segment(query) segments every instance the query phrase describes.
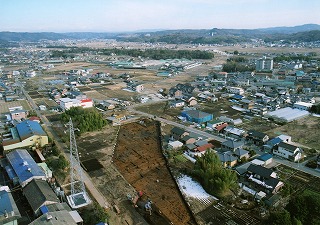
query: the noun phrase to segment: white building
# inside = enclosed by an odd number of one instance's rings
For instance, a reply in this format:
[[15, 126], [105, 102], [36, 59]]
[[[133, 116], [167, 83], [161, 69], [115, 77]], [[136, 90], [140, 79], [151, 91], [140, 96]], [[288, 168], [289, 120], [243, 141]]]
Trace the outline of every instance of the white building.
[[31, 78], [36, 76], [36, 72], [34, 71], [30, 71], [26, 72], [26, 77], [30, 77]]
[[312, 103], [302, 102], [296, 102], [295, 104], [294, 102], [293, 108], [296, 108], [302, 110], [307, 110], [307, 111], [311, 108], [313, 104]]
[[273, 154], [277, 155], [284, 158], [288, 159], [288, 160], [296, 162], [302, 159], [302, 149], [298, 147], [285, 142], [282, 142], [278, 144], [278, 149], [273, 151]]
[[179, 141], [172, 141], [174, 142], [169, 142], [168, 145], [168, 149], [177, 149], [182, 147], [183, 145], [183, 143]]
[[90, 99], [82, 99], [80, 100], [76, 99], [64, 98], [60, 98], [60, 107], [64, 110], [68, 110], [72, 107], [77, 107], [88, 108], [93, 107], [93, 101]]
[[60, 98], [60, 106], [62, 109], [63, 110], [68, 110], [72, 107], [77, 107], [81, 106], [81, 104], [80, 100], [76, 99], [64, 98]]
[[244, 90], [242, 88], [238, 87], [228, 87], [229, 94], [230, 93], [241, 95], [244, 94]]
[[80, 100], [81, 107], [84, 108], [88, 108], [93, 107], [93, 101], [90, 99], [84, 99]]
[[273, 59], [264, 57], [262, 58], [257, 60], [256, 63], [256, 71], [269, 71], [273, 69]]

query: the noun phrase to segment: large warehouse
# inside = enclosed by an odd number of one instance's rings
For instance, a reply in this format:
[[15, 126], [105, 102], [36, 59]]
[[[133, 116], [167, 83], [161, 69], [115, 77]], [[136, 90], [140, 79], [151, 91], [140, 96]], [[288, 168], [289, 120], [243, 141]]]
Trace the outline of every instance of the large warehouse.
[[305, 110], [301, 110], [296, 108], [294, 109], [289, 107], [285, 107], [287, 108], [284, 108], [267, 113], [266, 116], [269, 117], [276, 119], [283, 120], [287, 122], [291, 122], [291, 121], [299, 119], [307, 116], [310, 114], [309, 112]]

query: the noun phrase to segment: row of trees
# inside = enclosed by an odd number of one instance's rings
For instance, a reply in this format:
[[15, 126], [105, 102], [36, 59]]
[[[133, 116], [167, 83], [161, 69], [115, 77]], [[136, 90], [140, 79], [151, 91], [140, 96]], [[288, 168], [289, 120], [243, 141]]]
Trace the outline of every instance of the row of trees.
[[225, 72], [239, 72], [254, 71], [256, 67], [245, 64], [234, 61], [230, 61], [224, 64], [223, 65], [222, 71], [223, 70]]
[[214, 54], [209, 52], [197, 50], [179, 50], [157, 49], [148, 49], [144, 50], [136, 49], [104, 49], [100, 51], [100, 52], [105, 55], [117, 54], [118, 55], [128, 55], [133, 57], [137, 57], [139, 56], [145, 58], [149, 58], [157, 60], [162, 59], [172, 59], [177, 58], [182, 59], [180, 58], [193, 59], [212, 59], [214, 56]]
[[97, 110], [93, 108], [84, 109], [81, 107], [72, 107], [68, 110], [67, 110], [62, 114], [61, 115], [61, 119], [63, 123], [67, 123], [71, 117], [72, 120], [74, 124], [74, 127], [76, 127], [80, 130], [80, 134], [81, 133], [92, 131], [101, 130], [107, 123], [107, 122]]
[[217, 154], [212, 151], [208, 150], [202, 157], [197, 158], [192, 174], [197, 178], [207, 192], [213, 195], [221, 197], [229, 193], [233, 189], [237, 189], [237, 177], [235, 172], [231, 170], [224, 168], [221, 163], [219, 159]]

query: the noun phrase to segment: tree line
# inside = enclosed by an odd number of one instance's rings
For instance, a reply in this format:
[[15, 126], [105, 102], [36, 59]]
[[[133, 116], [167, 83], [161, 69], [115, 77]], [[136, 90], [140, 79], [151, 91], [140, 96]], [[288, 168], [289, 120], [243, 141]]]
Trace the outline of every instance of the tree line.
[[107, 123], [107, 122], [97, 110], [93, 108], [84, 109], [81, 107], [71, 107], [70, 109], [61, 114], [61, 119], [63, 123], [68, 123], [71, 116], [74, 126], [80, 130], [80, 133], [83, 133], [92, 131], [101, 130]]

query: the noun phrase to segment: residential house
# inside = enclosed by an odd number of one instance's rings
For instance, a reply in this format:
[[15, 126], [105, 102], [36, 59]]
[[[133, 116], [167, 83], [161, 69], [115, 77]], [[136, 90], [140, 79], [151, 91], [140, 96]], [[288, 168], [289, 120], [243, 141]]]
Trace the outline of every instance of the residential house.
[[264, 154], [259, 156], [257, 159], [262, 161], [264, 162], [263, 166], [266, 166], [272, 163], [273, 161], [273, 155], [268, 153], [266, 153]]
[[217, 153], [219, 158], [221, 162], [223, 167], [233, 167], [237, 164], [238, 158], [233, 155], [232, 152], [228, 151], [224, 152], [221, 152]]
[[139, 92], [139, 93], [144, 91], [144, 87], [143, 84], [140, 84], [136, 83], [138, 84], [133, 84], [131, 85], [131, 89], [137, 92]]
[[18, 148], [22, 148], [32, 146], [40, 146], [42, 147], [48, 144], [48, 137], [44, 130], [42, 129], [41, 125], [37, 122], [35, 121], [25, 120], [10, 129], [10, 132], [7, 137], [8, 138], [3, 139], [2, 144], [4, 150], [6, 153], [9, 149], [10, 150]]
[[175, 108], [182, 107], [186, 104], [185, 103], [183, 100], [174, 100], [169, 103], [169, 104], [171, 108]]
[[222, 121], [218, 119], [217, 119], [207, 122], [207, 127], [212, 129], [216, 128], [216, 127], [221, 125], [225, 123], [225, 122]]
[[303, 158], [302, 153], [303, 152], [301, 148], [285, 142], [281, 142], [280, 144], [279, 142], [278, 149], [273, 149], [273, 154], [280, 156], [294, 162], [296, 162], [302, 159]]
[[243, 95], [245, 93], [243, 88], [237, 87], [228, 87], [227, 89], [229, 93], [238, 94], [239, 95]]
[[229, 139], [221, 143], [221, 149], [224, 151], [230, 151], [235, 152], [236, 149], [242, 149], [244, 145], [244, 142], [241, 141], [237, 141]]
[[27, 110], [13, 110], [15, 111], [10, 111], [10, 114], [11, 120], [15, 120], [19, 121], [22, 120], [27, 119], [27, 117], [29, 114]]
[[171, 141], [173, 142], [169, 142], [168, 145], [168, 149], [171, 149], [172, 150], [181, 148], [183, 145], [183, 143], [179, 141]]
[[183, 129], [182, 129], [178, 127], [174, 127], [173, 129], [172, 127], [171, 133], [171, 137], [175, 140], [179, 140], [185, 136], [190, 134], [189, 133]]
[[248, 131], [247, 136], [247, 140], [252, 141], [254, 144], [259, 145], [263, 145], [269, 140], [269, 136], [267, 134], [253, 130], [249, 130], [251, 131]]
[[104, 101], [100, 103], [97, 105], [97, 107], [102, 109], [105, 110], [111, 110], [115, 108], [115, 104], [111, 103], [107, 101]]
[[233, 153], [239, 160], [244, 159], [246, 160], [249, 159], [250, 155], [249, 156], [249, 151], [247, 151], [241, 148], [237, 148]]
[[187, 135], [183, 137], [182, 136], [181, 141], [185, 144], [192, 144], [196, 142], [197, 141], [196, 138], [189, 135]]
[[32, 180], [30, 183], [25, 186], [23, 190], [23, 194], [26, 198], [33, 211], [36, 216], [38, 216], [41, 214], [40, 207], [45, 206], [43, 205], [48, 205], [56, 203], [57, 203], [61, 202], [55, 193], [46, 181], [42, 180]]
[[198, 104], [196, 98], [194, 97], [192, 97], [186, 100], [188, 106], [194, 106]]
[[8, 186], [1, 186], [0, 189], [0, 224], [5, 225], [17, 225], [18, 223], [18, 219], [22, 218], [21, 217], [21, 215], [15, 202]]
[[200, 141], [202, 142], [197, 142], [193, 144], [197, 147], [193, 149], [189, 151], [188, 150], [188, 154], [193, 157], [197, 156], [201, 156], [202, 155], [208, 150], [212, 150], [214, 146], [212, 145], [214, 144], [209, 143], [206, 141]]
[[271, 153], [273, 152], [273, 149], [277, 148], [278, 144], [282, 142], [283, 140], [281, 138], [277, 137], [275, 138], [273, 138], [267, 141], [263, 146], [264, 151]]
[[279, 180], [276, 173], [271, 169], [266, 168], [262, 166], [252, 164], [248, 167], [246, 176], [252, 187], [259, 190], [263, 189], [262, 190], [267, 193], [274, 193], [272, 194], [278, 193], [280, 189], [284, 186], [284, 183]]
[[204, 123], [209, 121], [213, 119], [213, 115], [208, 113], [197, 110], [186, 110], [188, 111], [183, 111], [181, 114], [182, 117], [186, 117], [187, 121], [199, 123]]
[[241, 107], [248, 110], [252, 109], [254, 106], [254, 102], [250, 100], [246, 99], [242, 99], [240, 102]]
[[246, 131], [232, 126], [228, 126], [224, 129], [224, 133], [228, 136], [234, 138], [242, 138], [246, 132]]
[[312, 103], [304, 102], [296, 102], [295, 104], [294, 102], [293, 108], [298, 108], [296, 109], [304, 110], [308, 111], [313, 105]]
[[183, 96], [183, 95], [182, 91], [177, 89], [178, 88], [171, 88], [169, 91], [169, 96], [173, 97], [177, 99], [181, 99]]
[[6, 154], [6, 157], [9, 163], [9, 165], [5, 167], [5, 168], [7, 172], [10, 176], [9, 176], [13, 181], [14, 184], [19, 184], [23, 187], [27, 185], [31, 180], [36, 179], [44, 180], [46, 179], [46, 175], [36, 163], [27, 150], [23, 149], [19, 149], [10, 152]]
[[219, 133], [224, 131], [224, 129], [229, 125], [226, 123], [222, 123], [222, 124], [215, 127], [214, 129], [218, 132], [219, 132]]

